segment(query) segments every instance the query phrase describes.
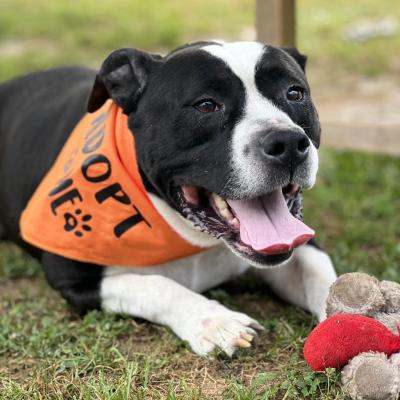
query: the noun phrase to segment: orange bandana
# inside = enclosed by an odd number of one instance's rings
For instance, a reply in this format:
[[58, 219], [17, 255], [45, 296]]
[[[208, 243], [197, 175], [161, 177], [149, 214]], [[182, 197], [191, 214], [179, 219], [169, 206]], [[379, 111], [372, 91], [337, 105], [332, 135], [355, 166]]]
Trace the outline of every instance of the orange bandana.
[[146, 192], [138, 170], [133, 137], [127, 125], [127, 118], [116, 105], [109, 101], [95, 113], [85, 115], [71, 134], [54, 164], [37, 189], [22, 214], [20, 222], [21, 233], [24, 240], [39, 248], [74, 260], [105, 265], [148, 266], [160, 264], [195, 254], [206, 249], [189, 244], [173, 230], [155, 209]]

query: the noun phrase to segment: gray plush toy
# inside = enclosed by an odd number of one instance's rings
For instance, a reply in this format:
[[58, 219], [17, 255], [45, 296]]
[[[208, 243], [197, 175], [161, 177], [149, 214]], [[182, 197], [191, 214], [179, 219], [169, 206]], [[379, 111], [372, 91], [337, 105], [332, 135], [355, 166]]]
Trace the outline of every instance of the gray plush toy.
[[[375, 278], [364, 273], [348, 273], [339, 277], [331, 287], [327, 302], [327, 317], [339, 313], [364, 315], [375, 319], [379, 321], [395, 334], [399, 335], [398, 328], [400, 321], [400, 284], [389, 281], [379, 281]], [[345, 390], [353, 400], [397, 400], [400, 395], [400, 353], [394, 354], [389, 358], [383, 353], [365, 352], [354, 357], [342, 370], [342, 382]]]

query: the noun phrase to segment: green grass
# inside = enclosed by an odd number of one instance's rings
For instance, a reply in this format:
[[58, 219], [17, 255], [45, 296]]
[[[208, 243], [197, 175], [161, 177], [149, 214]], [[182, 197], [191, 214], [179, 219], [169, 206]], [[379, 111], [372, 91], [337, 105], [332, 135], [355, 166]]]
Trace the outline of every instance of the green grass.
[[44, 68], [58, 64], [70, 64], [83, 63], [96, 66], [114, 49], [122, 47], [138, 47], [148, 49], [167, 49], [182, 44], [188, 40], [206, 35], [233, 35], [242, 27], [247, 25], [252, 19], [252, 0], [209, 0], [203, 1], [195, 0], [185, 6], [178, 0], [153, 0], [149, 2], [138, 0], [120, 0], [116, 2], [111, 0], [60, 1], [38, 0], [0, 0], [0, 45], [2, 40], [15, 45], [15, 50], [0, 58], [0, 80], [33, 69]]
[[[242, 30], [254, 24], [253, 8], [255, 0], [194, 0], [189, 3], [183, 3], [179, 0], [153, 0], [149, 1], [133, 0], [87, 0], [83, 1], [73, 0], [0, 0], [0, 81], [27, 71], [62, 64], [73, 64], [82, 63], [97, 67], [111, 50], [121, 47], [134, 47], [165, 50], [194, 39], [221, 37], [229, 39], [241, 38]], [[298, 3], [299, 48], [310, 56], [311, 64], [324, 71], [324, 78], [334, 80], [341, 71], [367, 75], [374, 75], [394, 70], [398, 64], [398, 52], [392, 50], [400, 48], [400, 34], [387, 38], [377, 38], [364, 43], [349, 42], [343, 39], [343, 32], [350, 23], [368, 18], [390, 16], [400, 19], [400, 11], [397, 0], [353, 2], [350, 8], [348, 0], [325, 1], [321, 0], [302, 0]]]
[[400, 49], [400, 31], [396, 32], [394, 36], [387, 38], [378, 37], [361, 43], [344, 40], [344, 32], [352, 23], [368, 20], [377, 20], [383, 17], [392, 17], [399, 22], [400, 10], [397, 0], [386, 0], [382, 2], [374, 0], [366, 0], [358, 2], [349, 2], [345, 0], [328, 1], [318, 0], [302, 0], [296, 2], [298, 6], [298, 24], [299, 48], [309, 55], [311, 63], [324, 72], [323, 76], [325, 81], [334, 82], [340, 73], [360, 74], [367, 76], [374, 76], [389, 72], [397, 73], [398, 67], [398, 49]]
[[307, 219], [317, 230], [317, 235], [332, 255], [336, 266], [339, 272], [362, 270], [374, 274], [382, 279], [400, 279], [400, 245], [399, 241], [400, 233], [400, 204], [398, 200], [400, 195], [400, 159], [376, 155], [360, 154], [345, 152], [324, 151], [322, 155], [322, 167], [320, 171], [318, 184], [315, 189], [306, 194], [306, 201], [305, 214]]
[[[257, 282], [248, 278], [224, 286], [207, 294], [232, 308], [245, 312], [258, 319], [266, 328], [257, 349], [240, 353], [231, 360], [218, 353], [207, 359], [194, 356], [186, 345], [165, 328], [124, 317], [94, 311], [81, 319], [69, 309], [63, 300], [48, 287], [38, 264], [12, 245], [1, 243], [0, 251], [0, 398], [13, 400], [94, 399], [234, 399], [238, 400], [285, 399], [344, 399], [335, 370], [320, 374], [312, 373], [301, 357], [304, 340], [316, 321], [308, 313], [282, 303]], [[162, 1], [118, 0], [53, 1], [45, 0], [0, 0], [0, 81], [28, 71], [63, 64], [88, 64], [96, 67], [112, 49], [128, 46], [164, 51], [186, 41], [206, 37], [239, 38], [243, 29], [253, 24], [253, 0], [194, 0], [188, 4], [177, 0]], [[365, 271], [384, 279], [400, 280], [400, 202], [400, 160], [394, 158], [324, 150], [317, 187], [305, 195], [305, 219], [317, 232], [317, 237], [332, 256], [338, 272]], [[299, 7], [299, 48], [310, 56], [310, 65], [324, 77], [324, 84], [331, 84], [343, 73], [373, 75], [393, 72], [400, 45], [400, 36], [376, 39], [360, 44], [342, 40], [343, 29], [354, 20], [389, 15], [400, 18], [397, 0], [352, 2], [344, 1], [302, 0], [297, 2]]]
[[[264, 324], [266, 330], [257, 349], [241, 353], [231, 360], [216, 352], [211, 359], [200, 358], [192, 354], [184, 343], [177, 339], [168, 329], [122, 317], [114, 316], [99, 312], [92, 312], [81, 320], [69, 310], [56, 294], [50, 291], [39, 276], [33, 280], [9, 281], [9, 287], [1, 303], [2, 322], [0, 326], [0, 374], [3, 378], [0, 384], [1, 398], [12, 399], [202, 399], [274, 399], [278, 398], [295, 399], [301, 397], [313, 399], [330, 398], [343, 398], [336, 384], [338, 377], [332, 370], [325, 374], [313, 374], [305, 365], [301, 357], [301, 349], [306, 335], [312, 325], [312, 319], [303, 312], [280, 304], [260, 287], [248, 292], [245, 285], [240, 288], [240, 283], [219, 289], [210, 295], [220, 300], [229, 297], [229, 306], [250, 312]], [[238, 295], [230, 296], [232, 290], [239, 291]]]

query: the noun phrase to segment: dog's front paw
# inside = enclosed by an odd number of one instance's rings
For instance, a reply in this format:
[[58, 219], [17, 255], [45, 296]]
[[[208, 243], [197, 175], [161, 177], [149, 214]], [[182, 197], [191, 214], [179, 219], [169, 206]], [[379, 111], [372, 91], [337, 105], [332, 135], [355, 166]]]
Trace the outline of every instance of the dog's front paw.
[[192, 316], [189, 321], [186, 321], [185, 332], [180, 336], [184, 339], [188, 341], [193, 351], [200, 355], [205, 355], [217, 348], [223, 350], [228, 356], [232, 356], [235, 351], [240, 348], [248, 348], [254, 345], [259, 332], [264, 329], [258, 322], [244, 314], [231, 311], [216, 303], [212, 308], [196, 316]]

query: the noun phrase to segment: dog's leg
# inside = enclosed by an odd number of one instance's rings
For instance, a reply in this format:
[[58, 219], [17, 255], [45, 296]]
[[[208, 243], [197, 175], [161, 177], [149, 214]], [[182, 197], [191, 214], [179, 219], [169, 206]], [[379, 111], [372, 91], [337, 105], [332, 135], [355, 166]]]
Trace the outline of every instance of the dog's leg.
[[204, 355], [218, 347], [231, 356], [238, 347], [250, 347], [253, 339], [262, 328], [256, 321], [241, 313], [232, 311], [215, 301], [210, 300], [188, 289], [176, 282], [166, 277], [158, 275], [138, 275], [129, 273], [105, 276], [101, 283], [100, 295], [102, 307], [107, 311], [127, 314], [170, 327], [181, 339], [188, 341], [193, 351], [200, 355]]
[[281, 267], [263, 270], [257, 270], [257, 272], [278, 295], [285, 300], [293, 304], [301, 307], [316, 315], [319, 321], [326, 319], [326, 301], [331, 284], [336, 280], [336, 274], [330, 258], [325, 252], [312, 245], [305, 245], [295, 250], [291, 259]]
[[[78, 262], [45, 252], [41, 256], [46, 277], [51, 286], [60, 292], [65, 299], [82, 313], [94, 308], [102, 308], [110, 312], [123, 313], [168, 326], [181, 338], [188, 341], [193, 350], [202, 356], [218, 347], [231, 356], [238, 347], [249, 347], [253, 339], [262, 327], [254, 320], [244, 314], [232, 311], [217, 302], [200, 295], [167, 277], [158, 274], [163, 273], [168, 274], [172, 278], [181, 279], [183, 284], [196, 290], [205, 290], [243, 272], [247, 267], [243, 267], [241, 262], [236, 265], [223, 249], [216, 248], [185, 260], [180, 260], [167, 266], [151, 268], [137, 268], [137, 274], [134, 268], [105, 267]], [[233, 261], [238, 259], [231, 255]]]

